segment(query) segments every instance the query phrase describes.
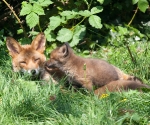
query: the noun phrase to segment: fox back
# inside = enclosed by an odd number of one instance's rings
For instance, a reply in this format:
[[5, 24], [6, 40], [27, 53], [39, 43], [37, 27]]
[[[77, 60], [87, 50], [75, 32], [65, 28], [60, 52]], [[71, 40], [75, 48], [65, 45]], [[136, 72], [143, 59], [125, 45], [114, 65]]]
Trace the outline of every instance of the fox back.
[[45, 48], [46, 39], [44, 33], [39, 33], [34, 39], [30, 45], [23, 45], [19, 44], [16, 40], [11, 37], [7, 37], [6, 42], [7, 47], [9, 51], [9, 54], [12, 58], [12, 63], [13, 71], [16, 72], [26, 72], [32, 75], [38, 75], [40, 71], [43, 66], [43, 64], [46, 60], [46, 58], [44, 54]]

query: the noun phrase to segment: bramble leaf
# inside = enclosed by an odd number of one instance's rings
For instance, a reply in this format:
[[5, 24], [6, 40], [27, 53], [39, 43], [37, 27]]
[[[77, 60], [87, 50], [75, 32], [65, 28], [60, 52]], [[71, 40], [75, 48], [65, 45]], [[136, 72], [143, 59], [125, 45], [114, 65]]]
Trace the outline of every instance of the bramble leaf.
[[39, 23], [39, 17], [36, 13], [32, 12], [30, 14], [26, 16], [26, 21], [29, 27], [31, 28], [35, 26]]
[[128, 32], [127, 28], [125, 27], [126, 28], [119, 26], [118, 25], [119, 33], [122, 35], [126, 35]]
[[132, 4], [134, 5], [135, 4], [140, 0], [132, 0]]
[[84, 38], [86, 31], [86, 27], [83, 25], [79, 25], [77, 26], [76, 26], [73, 34], [73, 38], [70, 44], [71, 47], [76, 46], [79, 42], [81, 40]]
[[50, 26], [51, 30], [53, 30], [58, 27], [61, 23], [61, 19], [60, 16], [53, 16], [51, 17], [50, 18]]
[[22, 8], [20, 14], [22, 16], [29, 14], [32, 10], [33, 6], [31, 4], [23, 3], [22, 4]]
[[56, 35], [53, 33], [52, 32], [47, 34], [44, 32], [46, 36], [48, 42], [49, 41], [52, 42], [50, 41], [55, 41], [56, 39]]
[[72, 11], [64, 11], [59, 15], [64, 16], [68, 16], [72, 14]]
[[77, 13], [78, 12], [72, 11], [64, 11], [59, 15], [64, 16], [67, 18], [65, 19], [71, 19], [76, 17]]
[[101, 6], [95, 6], [97, 7], [93, 7], [91, 10], [91, 13], [94, 14], [98, 13], [103, 11], [103, 7]]
[[103, 4], [104, 0], [98, 0], [97, 1], [101, 3], [99, 4]]
[[101, 29], [102, 27], [101, 21], [100, 17], [99, 17], [95, 15], [91, 15], [89, 18], [89, 21], [90, 25], [96, 28], [97, 28]]
[[85, 10], [83, 11], [79, 11], [79, 15], [86, 17], [88, 17], [92, 15], [92, 14], [89, 10]]
[[39, 5], [37, 4], [33, 4], [33, 8], [32, 11], [39, 15], [45, 15], [43, 8]]
[[138, 7], [144, 14], [149, 5], [147, 0], [139, 0], [138, 3]]
[[38, 0], [38, 1], [41, 6], [46, 7], [50, 5], [51, 4], [52, 4], [54, 3], [50, 0]]
[[57, 35], [56, 39], [62, 42], [69, 42], [67, 41], [71, 40], [72, 36], [73, 36], [73, 32], [71, 30], [64, 28], [63, 28], [60, 30], [59, 31]]

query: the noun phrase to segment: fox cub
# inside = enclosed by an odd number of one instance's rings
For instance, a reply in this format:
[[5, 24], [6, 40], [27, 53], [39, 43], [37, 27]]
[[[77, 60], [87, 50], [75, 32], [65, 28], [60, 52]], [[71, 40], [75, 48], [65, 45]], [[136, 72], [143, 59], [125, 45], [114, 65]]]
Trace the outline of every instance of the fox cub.
[[[16, 40], [11, 37], [7, 37], [6, 42], [7, 47], [9, 51], [9, 54], [12, 58], [12, 63], [13, 71], [16, 72], [21, 72], [25, 73], [26, 72], [32, 76], [40, 76], [40, 79], [46, 80], [47, 81], [51, 79], [52, 79], [53, 82], [55, 82], [55, 77], [57, 77], [57, 74], [60, 75], [59, 70], [50, 68], [44, 68], [44, 64], [46, 60], [46, 56], [44, 54], [46, 42], [46, 38], [44, 34], [45, 33], [39, 33], [34, 39], [30, 45], [23, 45], [19, 44]], [[55, 74], [55, 76], [53, 79], [53, 75]]]
[[66, 43], [60, 47], [57, 48], [51, 52], [50, 58], [51, 59], [46, 62], [46, 67], [51, 68], [56, 67], [68, 76], [68, 80], [72, 83], [76, 85], [79, 85], [89, 90], [91, 90], [95, 89], [95, 94], [99, 95], [106, 92], [107, 90], [112, 91], [119, 91], [122, 89], [126, 90], [129, 89], [139, 89], [144, 87], [148, 88], [150, 87], [142, 83], [142, 81], [134, 76], [131, 76], [123, 72], [118, 68], [112, 65], [105, 61], [100, 59], [84, 58], [78, 56], [74, 54], [73, 50], [71, 48], [68, 43]]

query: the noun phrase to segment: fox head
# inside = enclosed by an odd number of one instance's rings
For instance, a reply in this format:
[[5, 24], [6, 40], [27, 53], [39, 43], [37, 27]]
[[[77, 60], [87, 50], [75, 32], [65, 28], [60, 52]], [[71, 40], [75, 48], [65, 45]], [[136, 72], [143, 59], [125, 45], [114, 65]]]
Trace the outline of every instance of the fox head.
[[13, 70], [14, 72], [18, 72], [20, 71], [22, 72], [26, 72], [32, 75], [38, 75], [40, 71], [40, 70], [43, 66], [43, 64], [46, 60], [46, 58], [44, 54], [45, 49], [46, 39], [44, 33], [39, 33], [34, 39], [30, 45], [20, 45], [16, 40], [11, 37], [7, 37], [6, 40], [6, 44], [9, 51], [9, 54], [12, 58], [12, 62]]
[[50, 68], [56, 68], [54, 67], [59, 68], [60, 68], [67, 63], [71, 56], [72, 58], [73, 54], [74, 56], [73, 51], [69, 45], [70, 44], [66, 43], [65, 44], [60, 47], [59, 47], [52, 51], [50, 55], [50, 59], [46, 62], [46, 66]]

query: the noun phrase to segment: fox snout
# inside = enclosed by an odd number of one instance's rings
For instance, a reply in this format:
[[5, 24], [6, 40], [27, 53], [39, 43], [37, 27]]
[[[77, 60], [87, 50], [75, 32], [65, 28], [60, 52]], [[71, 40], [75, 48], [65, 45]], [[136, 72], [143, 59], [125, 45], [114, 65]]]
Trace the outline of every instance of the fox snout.
[[38, 73], [34, 68], [32, 71], [31, 69], [31, 73], [32, 75], [36, 75]]
[[25, 73], [29, 74], [33, 76], [39, 75], [39, 71], [40, 73], [39, 69], [36, 69], [28, 70], [23, 69], [22, 68], [21, 73], [25, 74]]

